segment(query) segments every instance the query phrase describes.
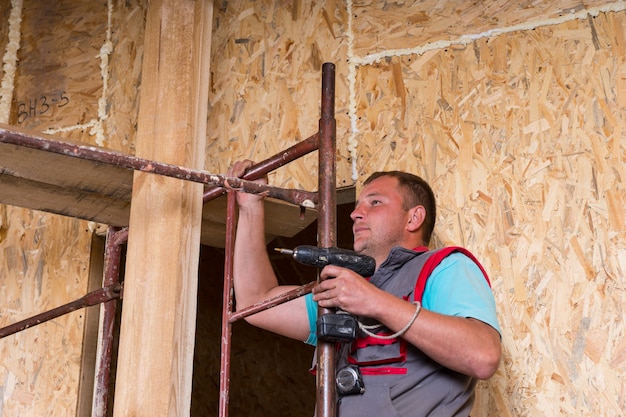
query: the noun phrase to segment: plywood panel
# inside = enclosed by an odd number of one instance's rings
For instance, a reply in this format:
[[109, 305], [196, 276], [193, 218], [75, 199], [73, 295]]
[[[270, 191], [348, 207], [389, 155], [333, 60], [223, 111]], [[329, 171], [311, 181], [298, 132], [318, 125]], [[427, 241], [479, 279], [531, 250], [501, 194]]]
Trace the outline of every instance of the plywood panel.
[[101, 123], [101, 128], [104, 146], [129, 154], [134, 154], [138, 108], [140, 99], [141, 71], [143, 52], [145, 21], [147, 2], [143, 0], [114, 1], [109, 12], [109, 17], [111, 30], [108, 40], [101, 48], [105, 48], [109, 53], [103, 75], [106, 82], [106, 91], [99, 104], [105, 104], [104, 110], [99, 107], [98, 119]]
[[[91, 233], [84, 222], [7, 206], [0, 206], [0, 291], [2, 295], [0, 326], [5, 326], [33, 315], [69, 302], [84, 295], [89, 263], [85, 254], [89, 252]], [[1, 416], [27, 415], [33, 416], [40, 415], [63, 416], [76, 407], [84, 312], [78, 311], [0, 340], [0, 386], [4, 394]]]
[[94, 3], [86, 0], [66, 0], [54, 2], [27, 1], [23, 2], [22, 39], [19, 55], [19, 76], [16, 81], [14, 96], [15, 105], [12, 122], [20, 126], [42, 130], [64, 127], [70, 125], [83, 125], [83, 130], [89, 130], [88, 121], [98, 118], [98, 100], [102, 92], [103, 84], [100, 74], [100, 60], [96, 59], [106, 39], [107, 21], [107, 2]]
[[[18, 9], [10, 23], [5, 11], [23, 2], [2, 2], [2, 32], [11, 27], [16, 29], [11, 38], [17, 42], [17, 56], [6, 55], [3, 42], [0, 53], [3, 57], [2, 79], [3, 97], [11, 106], [1, 109], [0, 121], [35, 125], [40, 128], [83, 122], [95, 108], [101, 87], [98, 50], [103, 41], [107, 20], [106, 11], [88, 1], [42, 2], [24, 0], [22, 11]], [[0, 206], [0, 291], [3, 295], [0, 305], [0, 327], [71, 301], [86, 293], [91, 233], [88, 222], [6, 206]], [[65, 416], [76, 412], [85, 312], [78, 311], [0, 340], [0, 389], [2, 393], [0, 414], [4, 416], [34, 415]], [[32, 172], [36, 174], [45, 170], [37, 164]], [[32, 190], [23, 188], [21, 197]], [[7, 74], [16, 75], [13, 80]]]
[[463, 39], [470, 44], [474, 38], [509, 30], [522, 31], [531, 29], [539, 24], [555, 24], [560, 18], [600, 6], [606, 6], [609, 2], [602, 0], [587, 1], [583, 4], [575, 0], [557, 0], [542, 2], [528, 0], [513, 2], [498, 0], [491, 0], [476, 2], [460, 2], [431, 0], [419, 1], [402, 1], [380, 2], [374, 1], [354, 2], [352, 10], [354, 34], [354, 52], [357, 57], [364, 58], [380, 54], [381, 57], [388, 56], [391, 51], [400, 51], [404, 49], [433, 47], [439, 49], [436, 45]]
[[[6, 48], [9, 41], [9, 24], [4, 24], [0, 26], [0, 51], [5, 52], [7, 48]], [[11, 11], [11, 6], [10, 2], [2, 2], [0, 5], [0, 22], [9, 22], [10, 15]], [[2, 94], [3, 96], [10, 91], [3, 91]]]
[[[212, 48], [214, 66], [211, 92], [205, 169], [211, 172], [225, 172], [234, 160], [243, 158], [262, 160], [317, 132], [321, 98], [321, 66], [324, 61], [336, 63], [338, 73], [345, 72], [345, 43], [341, 41], [345, 33], [345, 9], [343, 3], [332, 1], [296, 1], [288, 4], [269, 0], [255, 2], [238, 0], [220, 3], [215, 12], [215, 31]], [[317, 189], [317, 154], [315, 153], [278, 170], [270, 176], [272, 184], [312, 190]], [[336, 100], [337, 119], [345, 119], [347, 108], [346, 81], [338, 77]], [[342, 144], [338, 158], [338, 169], [342, 174], [337, 186], [351, 185], [348, 156]], [[341, 143], [345, 143], [347, 123], [339, 123], [337, 139]]]

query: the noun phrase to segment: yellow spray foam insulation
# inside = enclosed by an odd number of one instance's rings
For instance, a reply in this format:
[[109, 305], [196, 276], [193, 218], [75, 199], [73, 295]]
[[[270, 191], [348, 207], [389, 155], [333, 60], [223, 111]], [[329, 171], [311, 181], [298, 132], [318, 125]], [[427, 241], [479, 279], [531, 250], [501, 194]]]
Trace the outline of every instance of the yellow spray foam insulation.
[[348, 68], [349, 102], [350, 134], [348, 140], [348, 150], [351, 158], [352, 170], [352, 180], [357, 181], [358, 177], [357, 164], [357, 153], [356, 149], [358, 144], [355, 136], [358, 132], [357, 121], [358, 119], [356, 114], [357, 110], [356, 103], [356, 67], [354, 57], [354, 40], [353, 25], [352, 0], [347, 0], [348, 17], [347, 46], [348, 61], [349, 63]]

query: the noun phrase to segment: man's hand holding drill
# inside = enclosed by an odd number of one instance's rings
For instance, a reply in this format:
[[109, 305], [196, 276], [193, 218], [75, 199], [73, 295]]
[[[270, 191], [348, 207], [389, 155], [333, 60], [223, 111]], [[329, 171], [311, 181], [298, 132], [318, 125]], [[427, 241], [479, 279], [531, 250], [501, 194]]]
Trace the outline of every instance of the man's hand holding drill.
[[373, 306], [371, 301], [383, 292], [368, 282], [365, 278], [349, 269], [333, 265], [327, 265], [322, 270], [320, 274], [321, 282], [313, 290], [313, 299], [317, 302], [320, 307], [329, 308], [337, 308], [355, 315], [366, 316], [370, 316]]

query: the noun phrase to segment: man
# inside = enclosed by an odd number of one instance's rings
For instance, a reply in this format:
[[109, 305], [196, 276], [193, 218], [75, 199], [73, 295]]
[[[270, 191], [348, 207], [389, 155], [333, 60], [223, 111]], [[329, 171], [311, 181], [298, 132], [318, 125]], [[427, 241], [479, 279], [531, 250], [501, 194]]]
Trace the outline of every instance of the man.
[[[366, 181], [352, 214], [355, 251], [375, 258], [377, 270], [372, 277], [362, 277], [351, 270], [331, 265], [324, 267], [320, 274], [321, 281], [310, 296], [302, 297], [249, 317], [249, 323], [279, 334], [314, 344], [317, 306], [340, 309], [357, 317], [364, 324], [380, 323], [383, 327], [370, 336], [360, 333], [347, 356], [339, 359], [362, 374], [365, 392], [339, 397], [339, 416], [468, 416], [473, 403], [476, 380], [490, 378], [498, 368], [501, 354], [500, 332], [495, 310], [495, 302], [482, 267], [462, 247], [436, 256], [426, 251], [435, 225], [435, 197], [429, 185], [419, 177], [406, 173], [393, 171], [375, 174]], [[268, 257], [265, 242], [263, 197], [238, 193], [239, 215], [234, 258], [234, 289], [238, 309], [271, 298], [295, 287], [279, 286]], [[228, 176], [241, 176], [253, 162], [240, 160], [229, 171]], [[423, 292], [416, 287], [417, 276], [426, 265], [433, 269], [426, 277]], [[437, 258], [433, 266], [427, 261]]]

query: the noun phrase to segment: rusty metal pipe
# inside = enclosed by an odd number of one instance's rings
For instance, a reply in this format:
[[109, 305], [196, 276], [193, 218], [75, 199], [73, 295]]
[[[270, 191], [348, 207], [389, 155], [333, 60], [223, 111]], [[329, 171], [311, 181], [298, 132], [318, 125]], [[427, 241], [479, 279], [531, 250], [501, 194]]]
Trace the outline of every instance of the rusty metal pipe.
[[[121, 228], [115, 227], [109, 227], [106, 238], [107, 246], [110, 241], [111, 250], [117, 251], [121, 245], [127, 243], [128, 239], [129, 231], [128, 227]], [[106, 257], [106, 251], [105, 254]]]
[[104, 287], [91, 292], [76, 300], [58, 307], [36, 315], [13, 324], [0, 329], [0, 339], [10, 335], [56, 318], [79, 309], [92, 306], [111, 300], [122, 297], [122, 285], [118, 284], [107, 287]]
[[[285, 150], [265, 160], [251, 166], [241, 178], [252, 181], [257, 179], [282, 166], [298, 158], [318, 149], [319, 133], [317, 133]], [[225, 188], [213, 186], [206, 186], [202, 201], [205, 203], [226, 193]]]
[[[98, 349], [98, 356], [96, 364], [96, 373], [92, 407], [92, 417], [106, 417], [110, 406], [110, 388], [112, 355], [117, 305], [115, 299], [102, 304], [101, 309], [100, 334]], [[107, 232], [104, 262], [103, 281], [103, 286], [110, 286], [119, 284], [121, 260], [122, 256], [122, 246], [128, 239], [128, 228], [118, 228], [110, 226]]]
[[263, 302], [257, 303], [237, 311], [230, 315], [230, 322], [232, 323], [238, 320], [259, 312], [276, 306], [299, 297], [310, 293], [317, 284], [317, 281], [314, 281], [287, 292]]
[[235, 189], [239, 191], [273, 197], [302, 207], [315, 208], [317, 197], [316, 193], [301, 190], [287, 189], [261, 184], [238, 178], [232, 178], [207, 172], [145, 159], [98, 147], [65, 142], [47, 136], [9, 130], [0, 126], [0, 142], [7, 143], [83, 159], [138, 171], [166, 176], [179, 179], [206, 184], [210, 184], [229, 189]]
[[230, 363], [232, 327], [230, 319], [234, 304], [233, 289], [234, 263], [234, 251], [236, 227], [236, 192], [228, 192], [227, 201], [226, 242], [225, 240], [225, 264], [223, 296], [222, 317], [222, 323], [220, 380], [219, 417], [228, 417], [228, 411], [230, 387]]
[[[318, 247], [331, 247], [336, 246], [336, 165], [335, 159], [336, 149], [336, 121], [334, 115], [335, 78], [335, 66], [331, 63], [324, 63], [322, 70], [322, 98], [321, 117], [319, 123], [320, 138], [319, 153], [319, 186]], [[336, 417], [335, 355], [335, 348], [333, 343], [318, 341], [317, 350], [317, 369], [316, 378], [317, 398], [316, 402], [317, 417]], [[324, 314], [331, 313], [330, 309], [318, 308], [318, 317]]]
[[[319, 193], [314, 193], [321, 207], [318, 223], [319, 244], [323, 247], [336, 246], [336, 191], [335, 176], [336, 122], [334, 118], [334, 92], [335, 65], [326, 63], [323, 67], [322, 82], [322, 116], [320, 120], [320, 130], [314, 135], [284, 152], [254, 166], [245, 173], [244, 178], [248, 180], [256, 179], [278, 167], [316, 149], [320, 151]], [[236, 226], [236, 197], [234, 192], [229, 192], [227, 203], [225, 266], [222, 320], [221, 359], [219, 410], [219, 417], [228, 417], [232, 323], [240, 319], [283, 303], [311, 292], [317, 280], [274, 298], [248, 307], [234, 313], [233, 280], [234, 249]], [[335, 407], [334, 363], [330, 366], [325, 363], [334, 360], [333, 350], [323, 349], [324, 361], [321, 368], [318, 358], [318, 415], [335, 417]], [[202, 196], [205, 202], [223, 193], [220, 189], [214, 190], [210, 189]], [[331, 381], [319, 380], [320, 373], [330, 375]], [[237, 187], [224, 187], [236, 191]], [[320, 403], [323, 408], [320, 413]]]

